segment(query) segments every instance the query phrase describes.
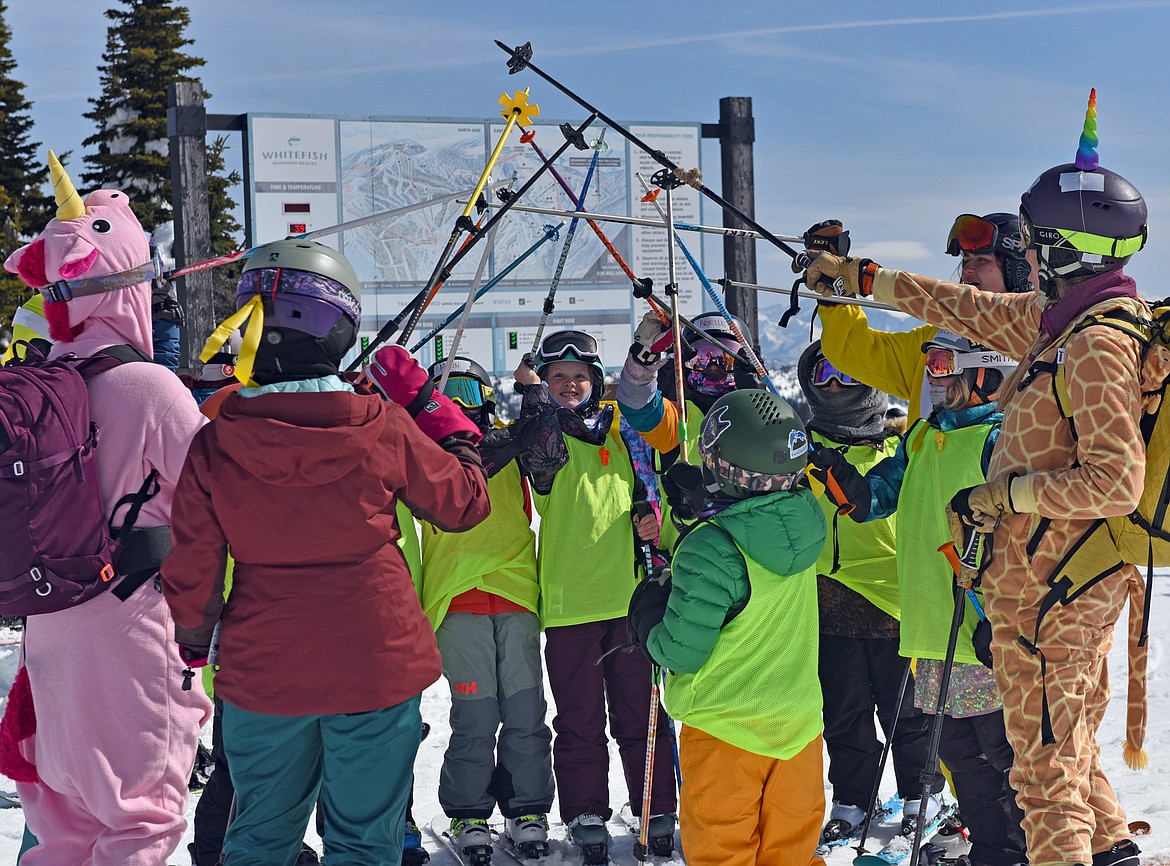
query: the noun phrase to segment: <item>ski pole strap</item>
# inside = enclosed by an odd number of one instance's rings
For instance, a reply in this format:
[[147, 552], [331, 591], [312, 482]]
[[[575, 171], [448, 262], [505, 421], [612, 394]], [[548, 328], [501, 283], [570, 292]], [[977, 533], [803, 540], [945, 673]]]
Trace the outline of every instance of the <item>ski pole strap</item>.
[[59, 280], [38, 290], [48, 302], [64, 302], [79, 297], [91, 296], [134, 286], [161, 276], [161, 271], [153, 260], [133, 268], [109, 274], [75, 280]]

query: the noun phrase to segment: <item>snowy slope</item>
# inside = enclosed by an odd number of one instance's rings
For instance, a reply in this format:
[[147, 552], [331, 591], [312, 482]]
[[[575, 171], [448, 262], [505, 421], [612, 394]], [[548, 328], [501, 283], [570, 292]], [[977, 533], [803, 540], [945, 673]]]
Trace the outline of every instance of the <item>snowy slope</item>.
[[[1143, 864], [1170, 864], [1170, 717], [1170, 669], [1167, 665], [1167, 650], [1170, 645], [1170, 584], [1165, 583], [1170, 571], [1159, 573], [1151, 606], [1150, 720], [1146, 746], [1150, 756], [1150, 767], [1142, 772], [1131, 771], [1123, 764], [1125, 655], [1124, 630], [1119, 630], [1110, 659], [1113, 683], [1120, 692], [1114, 696], [1100, 735], [1103, 762], [1131, 820], [1145, 820], [1153, 826], [1153, 835], [1140, 840]], [[435, 790], [449, 728], [447, 717], [450, 702], [445, 683], [440, 682], [423, 694], [422, 713], [433, 729], [422, 745], [416, 763], [416, 817], [422, 826], [441, 813]], [[19, 847], [23, 818], [19, 809], [0, 811], [0, 862], [13, 863]], [[15, 669], [18, 633], [0, 629], [0, 676], [5, 692]], [[615, 819], [610, 828], [615, 835], [614, 862], [627, 866], [636, 863], [631, 852], [633, 839]], [[611, 805], [616, 811], [628, 798], [621, 786], [616, 749], [611, 746]], [[424, 844], [432, 853], [433, 866], [453, 866], [455, 859], [424, 831]], [[827, 860], [828, 866], [848, 866], [856, 854], [851, 848], [836, 849]], [[189, 825], [181, 850], [171, 857], [171, 864], [186, 864], [185, 846], [193, 835]], [[549, 866], [580, 862], [559, 852], [544, 862]], [[893, 793], [892, 773], [883, 781], [883, 797]], [[306, 838], [320, 850], [320, 842], [310, 828]], [[0, 789], [13, 791], [12, 784], [0, 776]], [[194, 800], [187, 814], [193, 814]], [[203, 734], [210, 738], [210, 727]], [[501, 855], [496, 862], [506, 862]]]

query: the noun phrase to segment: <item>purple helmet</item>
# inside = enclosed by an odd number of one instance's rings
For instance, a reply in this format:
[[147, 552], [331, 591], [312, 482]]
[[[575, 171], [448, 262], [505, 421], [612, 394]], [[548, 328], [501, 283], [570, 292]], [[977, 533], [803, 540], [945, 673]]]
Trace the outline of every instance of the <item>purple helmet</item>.
[[1079, 169], [1073, 162], [1051, 168], [1039, 176], [1021, 198], [1021, 233], [1026, 244], [1040, 250], [1042, 264], [1047, 262], [1055, 276], [1075, 276], [1102, 272], [1122, 267], [1132, 255], [1144, 246], [1147, 236], [1147, 206], [1140, 192], [1124, 177], [1103, 167], [1088, 171]]
[[237, 287], [237, 308], [259, 293], [264, 302], [265, 328], [282, 328], [301, 332], [318, 339], [334, 338], [346, 342], [343, 351], [354, 344], [361, 317], [361, 284], [349, 262], [337, 251], [323, 244], [311, 241], [286, 239], [259, 246], [249, 255]]

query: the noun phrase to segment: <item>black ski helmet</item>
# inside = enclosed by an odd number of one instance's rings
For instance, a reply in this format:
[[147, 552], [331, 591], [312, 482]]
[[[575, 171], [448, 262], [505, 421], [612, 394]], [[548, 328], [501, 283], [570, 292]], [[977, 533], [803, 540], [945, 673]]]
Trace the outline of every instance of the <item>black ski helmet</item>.
[[1004, 212], [995, 212], [980, 216], [961, 214], [955, 219], [947, 239], [946, 254], [959, 257], [963, 252], [974, 253], [992, 253], [1000, 260], [1006, 292], [1017, 293], [1029, 291], [1033, 288], [1030, 283], [1031, 265], [1026, 258], [1026, 247], [1021, 237], [1020, 222], [1016, 215]]
[[1099, 165], [1097, 149], [1095, 88], [1091, 93], [1076, 161], [1055, 166], [1042, 173], [1021, 197], [1020, 222], [1025, 245], [1038, 249], [1042, 278], [1080, 278], [1120, 268], [1145, 245], [1148, 233], [1146, 204], [1140, 192], [1124, 177]]
[[495, 393], [490, 376], [484, 367], [475, 361], [464, 356], [455, 356], [454, 358], [436, 361], [428, 369], [428, 375], [437, 387], [445, 372], [449, 369], [447, 384], [444, 393], [463, 409], [475, 409], [481, 407], [489, 414], [494, 414], [496, 406]]

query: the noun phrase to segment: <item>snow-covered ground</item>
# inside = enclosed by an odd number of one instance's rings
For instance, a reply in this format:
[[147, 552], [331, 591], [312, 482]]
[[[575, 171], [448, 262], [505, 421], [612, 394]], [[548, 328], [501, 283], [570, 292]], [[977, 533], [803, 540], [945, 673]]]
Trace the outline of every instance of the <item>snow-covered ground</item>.
[[[1124, 688], [1126, 670], [1124, 629], [1120, 629], [1109, 661], [1116, 692], [1100, 733], [1102, 761], [1131, 821], [1142, 820], [1152, 825], [1153, 834], [1138, 840], [1143, 849], [1142, 864], [1170, 864], [1170, 664], [1166, 655], [1170, 646], [1170, 586], [1165, 582], [1170, 570], [1156, 576], [1151, 609], [1149, 723], [1146, 745], [1151, 765], [1144, 772], [1129, 771], [1122, 759], [1125, 709]], [[422, 826], [441, 813], [435, 792], [448, 732], [449, 695], [443, 680], [423, 694], [422, 716], [432, 727], [431, 734], [422, 745], [416, 763], [415, 815]], [[24, 820], [19, 809], [0, 810], [0, 863], [15, 863]], [[6, 692], [15, 670], [18, 633], [0, 628], [0, 684]], [[629, 866], [637, 862], [631, 854], [632, 838], [615, 819], [610, 825], [615, 837], [614, 862]], [[616, 750], [611, 746], [611, 804], [616, 811], [627, 799], [621, 781]], [[433, 866], [451, 866], [457, 861], [424, 829], [424, 844], [432, 853]], [[856, 855], [851, 848], [841, 848], [827, 857], [828, 866], [848, 866]], [[193, 834], [189, 824], [181, 849], [169, 859], [176, 866], [187, 864], [185, 849]], [[581, 862], [559, 852], [543, 862], [552, 866]], [[889, 772], [883, 783], [883, 797], [893, 793], [893, 776]], [[320, 851], [320, 841], [310, 827], [305, 838]], [[0, 789], [11, 791], [14, 786], [0, 776]], [[187, 815], [193, 815], [194, 797]], [[203, 734], [209, 742], [210, 726]], [[505, 862], [505, 858], [497, 854], [496, 862]]]

